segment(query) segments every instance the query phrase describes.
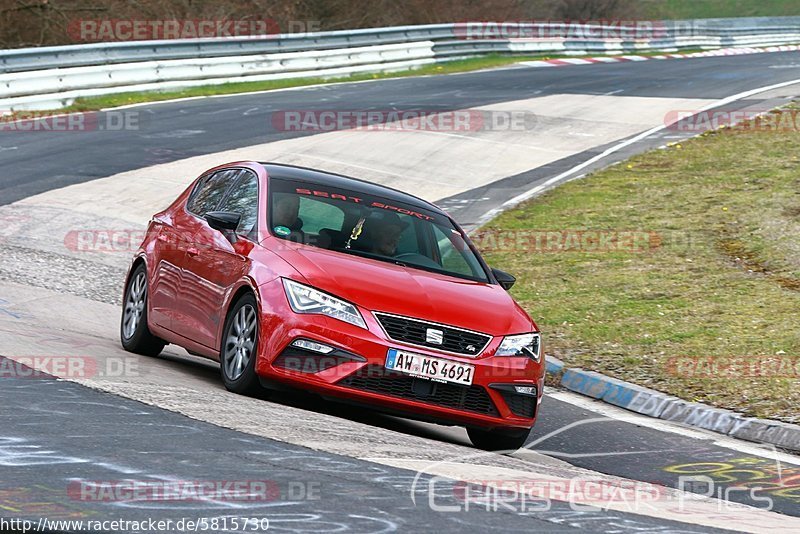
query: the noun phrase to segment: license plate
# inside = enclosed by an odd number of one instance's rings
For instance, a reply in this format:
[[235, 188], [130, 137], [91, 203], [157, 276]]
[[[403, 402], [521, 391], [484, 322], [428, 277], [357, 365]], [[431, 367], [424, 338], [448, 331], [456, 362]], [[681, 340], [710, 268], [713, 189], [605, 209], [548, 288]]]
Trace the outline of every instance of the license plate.
[[450, 360], [401, 351], [396, 349], [390, 349], [387, 354], [385, 368], [418, 377], [441, 382], [454, 383], [464, 385], [471, 385], [474, 377], [474, 366]]

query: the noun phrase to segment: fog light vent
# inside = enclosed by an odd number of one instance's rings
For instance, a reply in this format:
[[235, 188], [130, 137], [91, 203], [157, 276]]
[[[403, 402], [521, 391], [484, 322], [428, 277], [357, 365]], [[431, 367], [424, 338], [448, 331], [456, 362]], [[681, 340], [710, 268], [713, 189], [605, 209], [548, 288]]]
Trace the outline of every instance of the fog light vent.
[[323, 344], [304, 339], [297, 339], [290, 344], [295, 347], [304, 349], [323, 354], [327, 354], [332, 352], [334, 348]]

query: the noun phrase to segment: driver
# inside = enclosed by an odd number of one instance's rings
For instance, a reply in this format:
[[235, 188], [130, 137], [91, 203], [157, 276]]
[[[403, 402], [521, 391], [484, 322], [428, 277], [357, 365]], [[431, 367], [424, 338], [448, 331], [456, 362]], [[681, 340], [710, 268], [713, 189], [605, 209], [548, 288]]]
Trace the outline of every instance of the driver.
[[370, 252], [373, 253], [391, 257], [395, 255], [402, 232], [408, 227], [408, 223], [402, 221], [397, 214], [390, 212], [379, 212], [371, 214], [364, 226], [370, 245]]
[[278, 226], [284, 226], [290, 229], [297, 229], [299, 209], [299, 196], [291, 194], [276, 194], [273, 210], [273, 225]]
[[295, 242], [303, 242], [305, 235], [302, 229], [303, 221], [299, 217], [299, 209], [300, 199], [298, 195], [281, 193], [276, 193], [273, 206], [272, 223], [275, 231], [282, 237]]

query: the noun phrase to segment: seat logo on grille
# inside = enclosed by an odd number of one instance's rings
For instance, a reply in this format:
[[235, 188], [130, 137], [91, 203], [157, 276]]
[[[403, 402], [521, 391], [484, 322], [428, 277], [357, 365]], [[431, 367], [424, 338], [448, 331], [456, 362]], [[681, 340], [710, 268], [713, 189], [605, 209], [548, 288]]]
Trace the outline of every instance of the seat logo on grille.
[[426, 342], [432, 344], [441, 345], [443, 344], [444, 332], [436, 329], [428, 328], [426, 331]]

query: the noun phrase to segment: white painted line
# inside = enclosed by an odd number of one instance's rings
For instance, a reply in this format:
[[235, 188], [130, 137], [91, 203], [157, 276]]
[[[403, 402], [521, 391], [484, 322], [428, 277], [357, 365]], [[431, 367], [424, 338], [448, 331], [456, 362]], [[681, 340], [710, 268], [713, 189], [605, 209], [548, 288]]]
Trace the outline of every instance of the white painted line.
[[544, 60], [539, 60], [535, 61], [520, 62], [519, 65], [523, 65], [529, 67], [554, 67], [558, 65], [556, 65]]
[[[614, 146], [578, 165], [549, 179], [545, 182], [503, 203], [500, 207], [489, 211], [479, 218], [477, 222], [478, 226], [484, 224], [502, 212], [515, 206], [527, 200], [548, 188], [566, 179], [577, 172], [629, 146], [647, 138], [654, 134], [660, 132], [675, 123], [659, 125]], [[751, 90], [728, 97], [700, 108], [699, 112], [716, 108], [736, 101], [745, 99], [757, 94], [793, 85], [800, 84], [800, 78], [788, 81]]]
[[574, 58], [562, 58], [557, 61], [560, 61], [566, 63], [578, 65], [583, 65], [591, 63], [591, 62], [586, 59]]
[[451, 185], [447, 183], [434, 180], [431, 177], [427, 176], [423, 178], [411, 176], [407, 174], [396, 173], [388, 170], [384, 170], [373, 167], [323, 157], [317, 154], [308, 154], [304, 156], [315, 160], [347, 166], [383, 175], [392, 176], [406, 180], [434, 183], [444, 185]]
[[[291, 91], [347, 84], [356, 84], [401, 79], [405, 77], [391, 77], [387, 78], [334, 82], [275, 89], [217, 95], [187, 97], [150, 102], [137, 103], [102, 109], [100, 111], [127, 109], [149, 105], [153, 105], [210, 98], [226, 98], [238, 96], [263, 94], [284, 91]], [[481, 69], [477, 70], [442, 74], [435, 74], [416, 75], [415, 78], [425, 78], [435, 76], [455, 76], [489, 71], [508, 70], [515, 68], [519, 65], [530, 67], [554, 67], [564, 65], [551, 63], [548, 61], [563, 61], [568, 63], [572, 61], [581, 61], [583, 65], [592, 63], [590, 60], [606, 63], [620, 62], [619, 57], [629, 58], [633, 61], [643, 61], [651, 58], [644, 56], [629, 56], [609, 57], [599, 56], [585, 59], [567, 58], [562, 58], [558, 60], [540, 60], [521, 62], [511, 66]], [[751, 51], [742, 53], [749, 53], [773, 51], [768, 49], [742, 49]], [[783, 49], [774, 51], [786, 51], [800, 49], [800, 46], [787, 46]], [[694, 56], [685, 54], [681, 55], [675, 54], [668, 57], [679, 59]], [[660, 59], [667, 56], [656, 56]]]
[[558, 400], [612, 419], [653, 429], [658, 431], [675, 434], [691, 439], [710, 441], [714, 445], [738, 452], [750, 456], [758, 456], [779, 462], [794, 465], [800, 465], [800, 457], [778, 451], [773, 445], [761, 445], [740, 440], [695, 427], [685, 426], [668, 421], [638, 414], [576, 393], [549, 388], [545, 388], [545, 396]]
[[238, 96], [256, 95], [261, 94], [288, 91], [293, 91], [312, 88], [317, 88], [325, 86], [335, 86], [345, 84], [351, 84], [375, 82], [399, 78], [386, 78], [380, 79], [334, 82], [305, 85], [283, 88], [270, 89], [255, 91], [225, 94], [184, 97], [172, 99], [137, 103], [101, 109], [101, 111], [108, 111], [134, 108], [143, 106], [163, 104], [188, 101], [215, 98], [226, 98]]

